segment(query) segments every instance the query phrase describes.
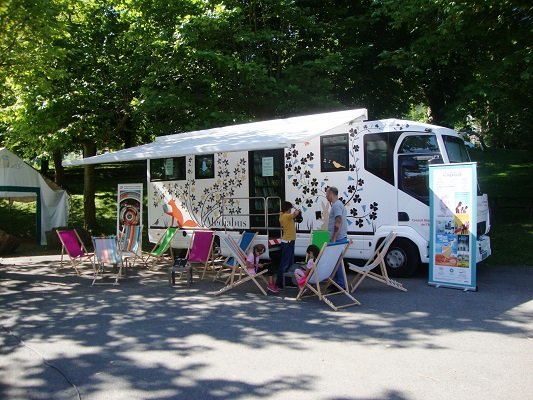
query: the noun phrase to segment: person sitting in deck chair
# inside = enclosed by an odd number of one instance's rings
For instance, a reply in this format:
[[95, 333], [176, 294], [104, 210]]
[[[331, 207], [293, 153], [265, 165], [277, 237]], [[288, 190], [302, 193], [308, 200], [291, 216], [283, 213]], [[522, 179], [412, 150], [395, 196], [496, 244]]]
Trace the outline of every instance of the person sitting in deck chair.
[[308, 262], [304, 268], [299, 268], [294, 271], [295, 279], [300, 289], [305, 286], [306, 277], [307, 277], [314, 265], [316, 259], [321, 251], [316, 245], [312, 244], [308, 246], [306, 251], [307, 255]]
[[265, 246], [262, 244], [256, 244], [253, 248], [249, 254], [246, 259], [248, 272], [251, 275], [255, 275], [259, 269], [267, 268], [268, 270], [267, 274], [268, 278], [267, 290], [273, 293], [278, 293], [279, 291], [275, 283], [274, 278], [278, 270], [270, 263], [259, 263], [260, 257], [265, 251]]

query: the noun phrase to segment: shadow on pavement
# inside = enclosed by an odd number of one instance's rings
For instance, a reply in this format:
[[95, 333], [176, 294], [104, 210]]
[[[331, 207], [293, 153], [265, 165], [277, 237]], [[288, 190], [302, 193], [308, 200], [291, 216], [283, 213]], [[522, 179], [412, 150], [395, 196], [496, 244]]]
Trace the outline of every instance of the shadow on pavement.
[[[92, 277], [88, 268], [80, 278], [69, 268], [56, 269], [59, 263], [55, 260], [33, 260], [26, 264], [0, 264], [1, 334], [0, 363], [0, 398], [76, 398], [77, 394], [64, 377], [43, 363], [28, 363], [28, 354], [34, 346], [46, 349], [46, 360], [73, 381], [84, 398], [113, 397], [114, 390], [117, 398], [177, 398], [218, 399], [265, 398], [291, 390], [312, 394], [319, 389], [315, 370], [305, 374], [288, 372], [281, 378], [257, 382], [241, 376], [238, 369], [240, 353], [250, 349], [258, 351], [279, 347], [299, 351], [308, 349], [308, 339], [334, 343], [355, 341], [371, 346], [388, 346], [394, 348], [439, 349], [431, 337], [449, 332], [479, 331], [521, 336], [532, 335], [526, 330], [530, 316], [520, 310], [520, 305], [531, 300], [530, 282], [533, 275], [533, 268], [484, 266], [478, 269], [478, 292], [465, 292], [428, 286], [423, 275], [402, 281], [409, 292], [403, 293], [366, 279], [355, 295], [363, 305], [334, 312], [315, 299], [295, 302], [296, 290], [288, 288], [279, 296], [262, 296], [251, 284], [217, 297], [212, 295], [222, 284], [196, 280], [190, 289], [181, 284], [169, 288], [165, 270], [148, 271], [137, 268], [117, 286], [90, 286]], [[228, 346], [227, 365], [235, 370], [231, 378], [205, 379], [210, 370], [210, 355], [221, 346]], [[393, 390], [383, 393], [383, 398], [408, 399], [405, 394]], [[197, 355], [206, 355], [203, 362], [197, 362]], [[9, 376], [19, 376], [18, 381], [8, 380]], [[340, 400], [344, 397], [329, 397]]]

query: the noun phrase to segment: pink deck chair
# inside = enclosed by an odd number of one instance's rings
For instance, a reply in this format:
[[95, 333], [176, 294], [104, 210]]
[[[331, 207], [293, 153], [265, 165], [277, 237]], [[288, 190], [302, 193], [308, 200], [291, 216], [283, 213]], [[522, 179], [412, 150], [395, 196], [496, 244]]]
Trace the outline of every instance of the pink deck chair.
[[102, 278], [107, 265], [110, 265], [116, 272], [115, 279], [113, 285], [119, 285], [118, 280], [122, 272], [123, 262], [123, 257], [117, 243], [117, 238], [113, 234], [112, 236], [102, 237], [91, 237], [94, 245], [96, 260], [94, 267], [94, 278], [92, 284], [94, 286], [99, 274]]
[[81, 275], [77, 267], [85, 262], [89, 261], [94, 269], [94, 253], [88, 253], [79, 235], [75, 229], [65, 229], [63, 230], [55, 230], [62, 244], [62, 250], [60, 264], [62, 266], [65, 253], [67, 254], [72, 266], [78, 275]]
[[192, 273], [195, 268], [200, 268], [202, 271], [201, 279], [203, 279], [209, 267], [212, 263], [212, 249], [215, 235], [214, 231], [204, 230], [195, 230], [186, 256], [186, 264], [177, 270], [176, 267], [172, 267], [171, 272], [172, 273], [178, 272], [180, 279], [183, 273], [187, 273], [187, 282], [189, 286], [192, 282]]

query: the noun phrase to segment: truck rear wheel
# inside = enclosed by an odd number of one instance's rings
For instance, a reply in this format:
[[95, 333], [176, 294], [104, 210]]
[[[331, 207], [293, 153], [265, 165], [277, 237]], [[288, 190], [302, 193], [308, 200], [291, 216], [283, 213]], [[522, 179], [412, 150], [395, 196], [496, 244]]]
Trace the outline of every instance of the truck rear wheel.
[[420, 259], [417, 248], [410, 240], [403, 238], [396, 238], [389, 248], [385, 257], [385, 262], [388, 274], [393, 277], [408, 277], [413, 275], [417, 270], [420, 263]]

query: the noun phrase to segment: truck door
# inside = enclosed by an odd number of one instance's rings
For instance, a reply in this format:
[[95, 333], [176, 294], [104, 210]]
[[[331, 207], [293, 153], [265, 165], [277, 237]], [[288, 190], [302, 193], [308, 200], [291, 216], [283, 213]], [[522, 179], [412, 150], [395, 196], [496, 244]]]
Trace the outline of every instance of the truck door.
[[[274, 149], [270, 150], [249, 151], [250, 180], [250, 189], [249, 187], [250, 198], [250, 227], [262, 233], [275, 236], [279, 236], [279, 229], [275, 234], [264, 229], [258, 229], [256, 228], [274, 227], [279, 228], [279, 215], [281, 205], [280, 201], [284, 200], [285, 191], [284, 149]], [[265, 205], [267, 209], [267, 213], [265, 215]]]

